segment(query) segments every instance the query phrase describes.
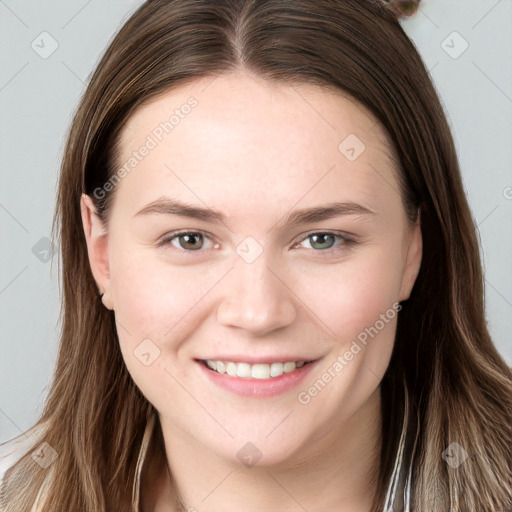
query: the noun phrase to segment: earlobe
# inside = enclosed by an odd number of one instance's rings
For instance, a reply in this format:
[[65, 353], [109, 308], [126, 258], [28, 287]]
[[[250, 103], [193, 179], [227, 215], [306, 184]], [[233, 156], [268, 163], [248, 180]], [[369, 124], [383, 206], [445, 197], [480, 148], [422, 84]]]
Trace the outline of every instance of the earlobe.
[[89, 261], [92, 273], [98, 287], [102, 302], [109, 309], [113, 309], [112, 299], [110, 291], [110, 276], [108, 254], [108, 237], [107, 232], [102, 222], [90, 197], [86, 194], [82, 194], [80, 204], [82, 221], [87, 247]]
[[113, 304], [112, 297], [110, 291], [106, 291], [101, 293], [101, 298], [102, 302], [107, 309], [112, 310], [114, 309]]
[[399, 298], [400, 302], [408, 299], [409, 298], [420, 270], [422, 258], [422, 244], [421, 221], [419, 213], [418, 217], [410, 235], [409, 244], [407, 250], [406, 259]]

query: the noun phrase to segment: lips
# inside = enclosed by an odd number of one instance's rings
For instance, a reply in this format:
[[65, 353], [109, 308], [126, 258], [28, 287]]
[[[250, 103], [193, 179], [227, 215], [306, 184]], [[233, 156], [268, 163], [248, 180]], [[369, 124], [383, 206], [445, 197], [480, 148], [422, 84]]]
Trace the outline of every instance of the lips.
[[[267, 375], [266, 370], [260, 367], [265, 366], [269, 367], [276, 363], [275, 361], [269, 365], [268, 363], [255, 363], [253, 366], [248, 363], [239, 363], [235, 364], [235, 361], [228, 361], [228, 365], [231, 363], [235, 368], [231, 367], [230, 371], [236, 370], [236, 375], [231, 375], [224, 373], [220, 373], [208, 366], [206, 360], [196, 360], [197, 366], [200, 372], [208, 381], [223, 390], [233, 394], [245, 397], [262, 398], [268, 398], [291, 391], [298, 386], [301, 381], [317, 366], [319, 359], [306, 362], [298, 368], [296, 362], [293, 362], [294, 369], [289, 365], [289, 372], [284, 372], [284, 363], [279, 363], [283, 365], [283, 373], [275, 376]], [[251, 367], [251, 375], [247, 377], [237, 375], [240, 367], [242, 375], [247, 371], [247, 366]], [[256, 377], [252, 376], [253, 367], [256, 367]]]

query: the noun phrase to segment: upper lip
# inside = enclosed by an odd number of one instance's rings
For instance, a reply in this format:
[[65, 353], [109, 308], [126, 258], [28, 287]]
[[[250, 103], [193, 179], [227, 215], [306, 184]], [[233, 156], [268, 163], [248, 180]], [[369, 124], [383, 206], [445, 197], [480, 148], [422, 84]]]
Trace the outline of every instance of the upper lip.
[[294, 355], [278, 356], [274, 355], [264, 356], [236, 355], [217, 356], [207, 357], [199, 360], [206, 361], [206, 360], [217, 361], [222, 361], [254, 364], [272, 363], [298, 362], [304, 361], [305, 362], [312, 362], [319, 358], [306, 357]]

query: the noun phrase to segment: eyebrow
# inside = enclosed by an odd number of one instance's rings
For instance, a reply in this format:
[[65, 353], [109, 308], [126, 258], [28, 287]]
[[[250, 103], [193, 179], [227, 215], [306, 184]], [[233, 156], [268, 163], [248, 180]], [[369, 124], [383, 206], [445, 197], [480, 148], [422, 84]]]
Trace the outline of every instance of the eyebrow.
[[[292, 212], [285, 216], [279, 223], [293, 227], [298, 225], [317, 222], [343, 215], [375, 215], [375, 212], [364, 206], [353, 202], [333, 202], [317, 207], [306, 208]], [[162, 197], [145, 206], [135, 214], [135, 217], [155, 214], [172, 215], [177, 215], [216, 224], [223, 224], [227, 225], [227, 220], [222, 212], [189, 204], [170, 198]]]

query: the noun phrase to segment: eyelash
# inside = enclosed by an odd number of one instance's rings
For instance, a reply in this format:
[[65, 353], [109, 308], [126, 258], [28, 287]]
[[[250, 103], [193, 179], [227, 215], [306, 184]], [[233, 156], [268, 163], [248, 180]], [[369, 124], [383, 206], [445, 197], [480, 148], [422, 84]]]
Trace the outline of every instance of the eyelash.
[[[327, 253], [329, 254], [342, 252], [346, 250], [351, 246], [355, 245], [356, 241], [344, 234], [334, 231], [315, 231], [309, 233], [292, 246], [294, 247], [302, 243], [315, 235], [326, 235], [341, 239], [341, 246], [324, 249], [317, 249], [311, 248], [311, 250], [317, 253]], [[201, 235], [206, 238], [211, 238], [208, 234], [202, 231], [182, 230], [171, 232], [165, 235], [157, 244], [158, 247], [171, 246], [172, 250], [182, 254], [192, 254], [196, 253], [200, 254], [204, 252], [202, 249], [195, 250], [187, 250], [178, 248], [173, 245], [171, 241], [182, 235]]]

